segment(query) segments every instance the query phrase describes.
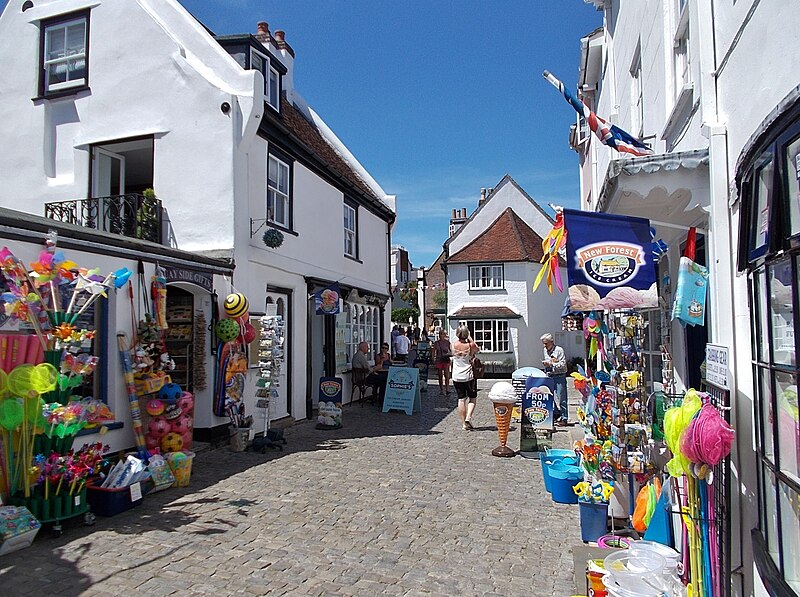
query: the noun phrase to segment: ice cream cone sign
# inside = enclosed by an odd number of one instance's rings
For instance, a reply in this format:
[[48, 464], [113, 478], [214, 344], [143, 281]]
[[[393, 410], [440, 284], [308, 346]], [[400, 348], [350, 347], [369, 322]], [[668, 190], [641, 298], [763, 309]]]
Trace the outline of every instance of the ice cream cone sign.
[[500, 443], [500, 445], [492, 451], [492, 455], [500, 457], [512, 457], [516, 455], [515, 451], [507, 447], [508, 436], [513, 407], [517, 400], [516, 393], [512, 385], [508, 382], [497, 382], [493, 386], [489, 393], [489, 397], [493, 404]]

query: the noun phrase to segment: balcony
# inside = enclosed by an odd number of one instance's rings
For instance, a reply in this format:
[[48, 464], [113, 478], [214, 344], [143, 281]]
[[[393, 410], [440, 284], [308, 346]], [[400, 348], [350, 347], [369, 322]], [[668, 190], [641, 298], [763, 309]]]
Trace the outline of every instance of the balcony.
[[127, 194], [45, 203], [45, 217], [55, 220], [123, 236], [162, 244], [162, 227], [163, 209], [161, 201], [155, 197], [134, 193]]

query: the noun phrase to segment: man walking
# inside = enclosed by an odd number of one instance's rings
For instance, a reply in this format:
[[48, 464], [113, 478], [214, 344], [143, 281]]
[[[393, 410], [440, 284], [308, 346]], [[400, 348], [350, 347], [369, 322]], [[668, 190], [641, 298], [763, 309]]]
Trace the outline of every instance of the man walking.
[[568, 401], [566, 381], [566, 357], [563, 348], [555, 345], [553, 334], [547, 333], [540, 337], [543, 344], [543, 353], [544, 357], [542, 362], [545, 370], [549, 377], [553, 379], [555, 387], [554, 396], [554, 403], [556, 407], [556, 413], [554, 413], [555, 425], [563, 427], [568, 425]]
[[394, 347], [397, 360], [404, 362], [406, 362], [408, 358], [408, 354], [410, 346], [410, 340], [406, 335], [406, 331], [402, 327], [394, 341]]

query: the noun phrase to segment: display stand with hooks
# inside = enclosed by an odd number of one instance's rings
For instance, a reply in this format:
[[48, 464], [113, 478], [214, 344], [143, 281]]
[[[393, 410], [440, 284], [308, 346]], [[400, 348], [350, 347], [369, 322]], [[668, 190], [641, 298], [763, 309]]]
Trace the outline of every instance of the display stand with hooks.
[[279, 385], [279, 377], [283, 362], [283, 350], [284, 324], [282, 316], [276, 314], [274, 306], [272, 310], [266, 315], [260, 318], [259, 361], [260, 378], [257, 383], [256, 398], [256, 408], [263, 411], [264, 421], [263, 431], [253, 439], [252, 450], [265, 452], [267, 448], [283, 450], [279, 442], [286, 443], [281, 430], [270, 428], [270, 400], [277, 392]]

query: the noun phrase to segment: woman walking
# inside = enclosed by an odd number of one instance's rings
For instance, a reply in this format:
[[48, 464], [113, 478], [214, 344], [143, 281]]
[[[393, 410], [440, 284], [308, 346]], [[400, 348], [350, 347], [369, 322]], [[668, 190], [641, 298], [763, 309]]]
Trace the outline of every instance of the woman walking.
[[473, 356], [479, 352], [479, 346], [471, 339], [468, 327], [462, 324], [456, 330], [457, 341], [452, 344], [452, 380], [458, 396], [458, 411], [462, 421], [463, 430], [472, 430], [471, 417], [475, 409], [477, 394], [477, 382], [474, 377], [471, 363]]
[[443, 329], [439, 334], [439, 338], [433, 345], [434, 358], [435, 366], [437, 370], [440, 393], [446, 395], [450, 395], [450, 385], [452, 348], [446, 332]]

